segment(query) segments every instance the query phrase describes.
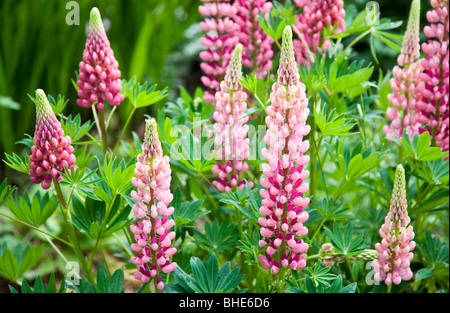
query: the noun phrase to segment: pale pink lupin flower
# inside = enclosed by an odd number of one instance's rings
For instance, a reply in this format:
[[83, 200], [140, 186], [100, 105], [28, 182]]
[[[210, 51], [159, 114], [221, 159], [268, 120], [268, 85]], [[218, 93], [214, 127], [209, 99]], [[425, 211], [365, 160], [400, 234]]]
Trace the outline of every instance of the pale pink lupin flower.
[[272, 49], [273, 39], [264, 32], [259, 24], [258, 17], [262, 12], [267, 19], [268, 15], [272, 7], [272, 3], [266, 0], [235, 0], [233, 6], [237, 9], [237, 13], [234, 17], [234, 20], [238, 26], [236, 29], [235, 35], [239, 38], [239, 42], [243, 45], [244, 49], [243, 48], [242, 64], [252, 70], [255, 74], [257, 78], [264, 78], [272, 68], [272, 59], [274, 54]]
[[415, 247], [413, 227], [410, 225], [410, 218], [407, 211], [406, 189], [405, 182], [405, 172], [403, 167], [400, 163], [396, 169], [394, 185], [391, 200], [390, 209], [385, 219], [384, 224], [380, 227], [379, 233], [382, 239], [381, 243], [378, 243], [374, 246], [378, 253], [378, 259], [373, 261], [372, 266], [375, 273], [374, 278], [376, 282], [384, 281], [386, 285], [390, 285], [392, 282], [397, 285], [403, 280], [406, 281], [412, 278], [413, 274], [410, 268], [410, 263], [413, 257], [412, 251]]
[[42, 189], [48, 189], [51, 185], [52, 179], [55, 178], [58, 182], [62, 180], [60, 173], [65, 173], [65, 168], [70, 169], [75, 164], [76, 158], [73, 153], [74, 149], [72, 145], [70, 136], [64, 136], [64, 132], [59, 121], [56, 117], [43, 90], [39, 89], [36, 92], [36, 127], [33, 140], [34, 145], [31, 149], [32, 154], [29, 156], [30, 164], [30, 168], [31, 182], [37, 184], [42, 183]]
[[94, 6], [90, 13], [88, 36], [83, 54], [83, 61], [80, 62], [79, 67], [80, 73], [78, 77], [77, 86], [79, 86], [77, 103], [79, 106], [89, 108], [95, 103], [98, 110], [104, 110], [104, 101], [108, 101], [112, 106], [118, 106], [123, 101], [124, 97], [120, 92], [122, 87], [120, 78], [121, 73], [118, 67], [118, 63], [115, 58], [105, 31], [99, 10]]
[[[213, 119], [217, 122], [214, 125], [216, 151], [218, 151], [217, 159], [225, 161], [223, 164], [219, 161], [212, 169], [213, 173], [219, 178], [211, 183], [220, 191], [230, 192], [236, 187], [241, 190], [245, 185], [246, 180], [239, 177], [250, 169], [250, 164], [244, 161], [249, 158], [249, 139], [247, 138], [248, 126], [246, 123], [249, 118], [245, 113], [247, 106], [247, 96], [242, 87], [240, 81], [242, 74], [242, 52], [243, 46], [239, 43], [235, 48], [224, 79], [220, 85], [220, 91], [216, 92], [215, 98], [216, 102], [215, 106], [216, 110], [213, 115]], [[249, 181], [249, 186], [252, 187], [253, 183]]]
[[207, 89], [204, 94], [204, 100], [208, 103], [214, 103], [214, 93], [219, 90], [219, 85], [225, 74], [227, 66], [230, 60], [233, 49], [239, 41], [239, 37], [235, 36], [235, 32], [238, 27], [233, 20], [237, 12], [236, 8], [230, 3], [230, 0], [200, 0], [204, 3], [199, 6], [199, 13], [206, 18], [200, 24], [201, 29], [205, 32], [205, 36], [200, 39], [200, 44], [207, 49], [199, 53], [199, 57], [203, 62], [199, 65], [206, 75], [201, 77], [201, 81]]
[[260, 213], [264, 216], [258, 220], [261, 226], [260, 233], [264, 238], [259, 242], [259, 246], [265, 249], [265, 253], [258, 256], [263, 268], [270, 269], [272, 274], [277, 274], [281, 266], [289, 267], [293, 270], [304, 268], [306, 264], [306, 252], [309, 245], [300, 238], [306, 235], [308, 230], [303, 224], [308, 218], [308, 213], [302, 210], [309, 204], [310, 199], [303, 196], [310, 186], [303, 181], [309, 176], [309, 171], [303, 169], [309, 161], [309, 156], [303, 154], [309, 149], [309, 142], [303, 139], [310, 131], [310, 126], [305, 124], [309, 114], [308, 101], [306, 97], [304, 84], [299, 81], [298, 69], [293, 48], [291, 27], [287, 26], [283, 32], [280, 62], [277, 82], [272, 86], [271, 103], [267, 108], [266, 124], [268, 128], [264, 139], [269, 148], [262, 149], [262, 154], [269, 162], [262, 164], [263, 176], [260, 181], [262, 188], [260, 194], [263, 198]]
[[390, 124], [384, 126], [383, 130], [387, 137], [397, 137], [402, 138], [404, 129], [411, 138], [415, 134], [419, 134], [422, 121], [417, 113], [418, 110], [416, 106], [422, 97], [423, 82], [421, 79], [422, 66], [417, 60], [420, 55], [419, 35], [420, 13], [420, 0], [413, 0], [411, 7], [407, 27], [403, 40], [401, 52], [397, 59], [398, 64], [393, 69], [393, 76], [390, 81], [392, 93], [388, 94], [387, 98], [392, 107], [387, 108], [386, 114]]
[[169, 189], [171, 180], [171, 171], [168, 157], [163, 154], [158, 136], [156, 120], [152, 118], [146, 120], [146, 127], [142, 149], [142, 153], [138, 155], [135, 170], [135, 176], [132, 180], [132, 185], [138, 189], [131, 192], [131, 196], [136, 203], [132, 209], [135, 216], [138, 220], [135, 225], [131, 225], [130, 228], [134, 235], [136, 242], [131, 245], [131, 249], [137, 253], [137, 257], [132, 257], [130, 261], [137, 266], [138, 270], [133, 277], [146, 283], [152, 278], [156, 277], [156, 287], [162, 291], [164, 284], [159, 276], [159, 272], [170, 273], [178, 266], [175, 262], [170, 263], [170, 258], [178, 249], [171, 247], [172, 241], [175, 237], [175, 231], [170, 231], [174, 224], [174, 220], [168, 218], [174, 213], [174, 208], [168, 206], [174, 197]]
[[310, 65], [312, 60], [311, 54], [316, 54], [320, 48], [323, 51], [331, 47], [331, 43], [323, 36], [323, 29], [330, 25], [332, 29], [337, 23], [338, 25], [333, 34], [341, 32], [345, 30], [345, 23], [344, 19], [345, 15], [344, 4], [343, 0], [294, 0], [298, 7], [303, 8], [303, 12], [297, 16], [297, 19], [294, 25], [294, 29], [300, 39], [295, 39], [293, 43], [298, 63], [302, 65]]
[[427, 129], [432, 135], [434, 141], [445, 151], [449, 151], [449, 4], [448, 0], [430, 0], [433, 9], [427, 12], [427, 19], [430, 25], [424, 27], [424, 33], [429, 38], [428, 42], [422, 44], [422, 49], [428, 56], [420, 61], [425, 71], [421, 74], [421, 78], [425, 83], [422, 91], [423, 97], [416, 106], [420, 109], [420, 122], [428, 125]]

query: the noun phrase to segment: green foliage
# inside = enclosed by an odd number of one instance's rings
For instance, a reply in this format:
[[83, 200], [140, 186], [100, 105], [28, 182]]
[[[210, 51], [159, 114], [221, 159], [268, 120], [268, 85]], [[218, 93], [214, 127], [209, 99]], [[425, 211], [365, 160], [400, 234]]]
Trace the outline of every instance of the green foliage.
[[[233, 292], [237, 287], [245, 275], [239, 274], [239, 266], [231, 271], [231, 265], [229, 261], [219, 268], [219, 263], [214, 253], [209, 258], [206, 267], [200, 259], [193, 257], [190, 260], [191, 270], [193, 274], [191, 277], [178, 266], [173, 272], [174, 277], [177, 282], [177, 285], [167, 285], [164, 290], [168, 292], [197, 293], [226, 293]], [[238, 290], [242, 292], [246, 290]]]
[[0, 246], [0, 275], [14, 282], [18, 282], [20, 278], [22, 278], [25, 273], [34, 267], [40, 260], [44, 245], [40, 245], [39, 247], [33, 247], [28, 245], [24, 246], [19, 242], [12, 250], [8, 248], [7, 242], [3, 242]]
[[[49, 279], [47, 286], [45, 286], [43, 282], [41, 277], [38, 275], [34, 282], [32, 289], [24, 279], [22, 282], [20, 293], [37, 293], [39, 294], [46, 293], [66, 293], [67, 288], [66, 288], [64, 279], [62, 280], [58, 291], [57, 288], [54, 273], [52, 273]], [[9, 286], [11, 293], [19, 293], [13, 286]]]
[[7, 179], [5, 178], [0, 185], [0, 208], [3, 204], [5, 200], [6, 201], [15, 189], [15, 187], [10, 187], [12, 186], [7, 185]]
[[334, 250], [338, 253], [346, 257], [351, 255], [355, 255], [360, 253], [364, 251], [363, 244], [364, 238], [364, 234], [360, 234], [353, 238], [353, 226], [350, 221], [345, 228], [344, 232], [343, 234], [337, 222], [333, 222], [333, 231], [326, 227], [324, 227], [326, 233], [328, 238], [333, 246]]
[[290, 0], [287, 0], [284, 5], [278, 2], [274, 1], [274, 6], [275, 10], [272, 10], [267, 21], [262, 12], [261, 11], [258, 17], [259, 24], [265, 33], [275, 41], [277, 41], [282, 37], [283, 31], [286, 26], [290, 26], [294, 24], [296, 17], [294, 13], [295, 7]]
[[218, 220], [214, 220], [212, 223], [206, 222], [204, 226], [204, 234], [194, 229], [194, 236], [197, 241], [196, 242], [203, 248], [208, 251], [221, 253], [229, 249], [235, 245], [239, 238], [241, 234], [235, 232], [236, 228], [236, 225], [231, 223], [227, 220], [223, 221], [219, 226]]
[[45, 192], [38, 191], [31, 197], [27, 192], [22, 196], [17, 195], [6, 200], [5, 204], [14, 215], [20, 220], [29, 224], [33, 226], [38, 227], [46, 222], [52, 215], [55, 211], [57, 207], [58, 202], [56, 197], [51, 197], [49, 193]]
[[202, 205], [204, 200], [190, 201], [181, 201], [181, 192], [178, 187], [173, 194], [174, 197], [171, 204], [175, 209], [173, 214], [171, 217], [175, 220], [175, 225], [179, 226], [188, 227], [194, 227], [192, 224], [194, 221], [206, 215], [212, 211], [206, 210], [201, 210]]
[[343, 279], [341, 275], [338, 275], [332, 284], [328, 286], [322, 283], [318, 283], [318, 285], [314, 284], [314, 281], [308, 275], [305, 279], [304, 290], [300, 287], [299, 283], [293, 283], [292, 281], [286, 280], [286, 283], [290, 288], [285, 292], [290, 293], [305, 293], [303, 292], [312, 293], [355, 293], [356, 289], [356, 283], [350, 284], [344, 287], [343, 283]]
[[7, 153], [5, 153], [5, 156], [7, 160], [3, 160], [3, 162], [13, 169], [19, 172], [23, 173], [28, 174], [30, 170], [30, 163], [28, 155], [24, 157], [24, 160], [18, 155], [14, 153], [13, 152], [11, 156]]
[[345, 114], [340, 114], [336, 115], [336, 109], [332, 109], [328, 115], [327, 112], [328, 110], [326, 106], [319, 103], [314, 106], [314, 117], [316, 124], [322, 133], [320, 137], [329, 136], [348, 136], [356, 133], [347, 132], [352, 129], [355, 124], [351, 118], [346, 118]]
[[239, 240], [239, 243], [243, 245], [235, 247], [240, 250], [244, 255], [246, 259], [245, 263], [249, 264], [250, 265], [254, 265], [258, 264], [259, 260], [258, 261], [259, 249], [260, 251], [259, 246], [258, 244], [261, 237], [257, 228], [255, 228], [252, 237], [248, 236], [250, 235], [246, 233], [241, 234], [244, 236], [244, 240]]
[[136, 82], [136, 77], [134, 77], [128, 81], [124, 80], [122, 82], [122, 89], [121, 93], [130, 101], [134, 108], [140, 108], [149, 106], [158, 102], [163, 99], [167, 96], [167, 87], [162, 90], [156, 90], [157, 85], [148, 86], [148, 82], [144, 82], [141, 86], [141, 84]]
[[66, 136], [70, 136], [72, 140], [71, 145], [85, 145], [95, 143], [101, 141], [86, 141], [84, 142], [80, 141], [89, 131], [93, 126], [96, 123], [89, 121], [81, 125], [81, 118], [80, 113], [73, 118], [70, 114], [61, 124], [61, 126]]
[[114, 272], [110, 278], [108, 274], [103, 263], [99, 262], [97, 271], [97, 275], [96, 284], [92, 284], [84, 278], [81, 279], [79, 285], [74, 285], [68, 282], [68, 287], [75, 290], [79, 293], [122, 293], [123, 286], [124, 280], [124, 273], [122, 269], [119, 269]]

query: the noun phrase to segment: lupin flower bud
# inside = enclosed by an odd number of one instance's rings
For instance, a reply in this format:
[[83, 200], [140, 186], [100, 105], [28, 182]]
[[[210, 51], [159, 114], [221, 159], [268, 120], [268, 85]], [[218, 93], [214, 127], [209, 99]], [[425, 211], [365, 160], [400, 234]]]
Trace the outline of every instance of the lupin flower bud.
[[114, 56], [114, 53], [110, 46], [102, 21], [99, 10], [95, 6], [90, 13], [88, 36], [83, 54], [83, 61], [80, 62], [79, 67], [80, 73], [78, 77], [77, 85], [79, 89], [77, 103], [79, 106], [89, 108], [95, 103], [98, 110], [104, 110], [104, 101], [108, 101], [112, 106], [117, 106], [123, 101], [124, 97], [120, 92], [121, 90], [120, 70], [118, 68], [118, 63]]
[[[242, 74], [242, 52], [243, 46], [239, 43], [235, 48], [224, 79], [220, 84], [221, 90], [217, 92], [215, 96], [216, 102], [216, 110], [213, 115], [213, 119], [215, 120], [214, 129], [216, 135], [215, 140], [215, 145], [218, 149], [219, 153], [217, 158], [225, 161], [225, 163], [219, 162], [212, 168], [212, 172], [219, 177], [211, 183], [220, 191], [232, 191], [234, 186], [241, 189], [245, 186], [245, 180], [238, 177], [250, 169], [250, 165], [245, 161], [249, 156], [249, 140], [247, 137], [248, 127], [246, 124], [249, 118], [245, 115], [247, 94], [243, 91], [240, 81]], [[249, 182], [251, 188], [253, 183]]]
[[242, 64], [252, 70], [255, 74], [257, 78], [264, 78], [272, 68], [272, 63], [273, 51], [272, 49], [273, 39], [264, 32], [259, 23], [258, 18], [261, 10], [267, 19], [272, 6], [272, 3], [266, 0], [235, 0], [233, 6], [237, 9], [237, 13], [234, 17], [235, 22], [238, 26], [236, 29], [235, 35], [239, 38], [239, 41], [244, 47], [243, 51]]
[[69, 170], [75, 163], [76, 159], [73, 153], [74, 149], [71, 143], [71, 138], [68, 136], [64, 136], [64, 132], [59, 121], [56, 117], [43, 90], [39, 89], [36, 92], [36, 127], [33, 140], [34, 144], [31, 150], [32, 153], [29, 158], [30, 162], [30, 168], [31, 182], [37, 184], [42, 183], [42, 189], [48, 189], [51, 185], [52, 179], [55, 177], [58, 182], [62, 180], [60, 172], [65, 172], [64, 166]]
[[410, 219], [408, 215], [405, 185], [405, 173], [402, 165], [398, 165], [396, 171], [393, 191], [392, 193], [390, 209], [385, 219], [384, 224], [380, 227], [379, 233], [382, 239], [381, 243], [378, 243], [374, 246], [378, 253], [378, 259], [373, 261], [372, 266], [375, 273], [374, 278], [377, 281], [384, 281], [386, 285], [390, 285], [392, 282], [397, 285], [403, 280], [407, 281], [412, 278], [413, 274], [410, 268], [410, 263], [413, 257], [412, 251], [415, 247], [413, 227], [410, 225]]
[[303, 181], [310, 175], [304, 168], [309, 161], [309, 157], [305, 153], [309, 147], [309, 142], [302, 139], [310, 132], [310, 126], [305, 124], [309, 114], [308, 101], [306, 97], [304, 84], [299, 81], [298, 69], [293, 48], [291, 27], [287, 26], [284, 30], [282, 38], [282, 46], [278, 72], [278, 81], [272, 86], [271, 105], [267, 107], [266, 124], [268, 128], [264, 139], [269, 148], [262, 149], [262, 154], [269, 162], [262, 165], [263, 175], [260, 182], [263, 187], [260, 192], [263, 198], [260, 212], [264, 217], [258, 220], [261, 226], [260, 233], [264, 238], [260, 241], [259, 246], [266, 249], [264, 255], [258, 255], [263, 268], [270, 269], [272, 274], [277, 274], [280, 266], [289, 267], [293, 270], [304, 268], [306, 264], [306, 252], [309, 245], [300, 238], [306, 235], [308, 230], [303, 224], [308, 218], [308, 213], [302, 210], [309, 204], [309, 198], [304, 197], [304, 193], [308, 190], [309, 185]]
[[449, 4], [448, 0], [431, 0], [432, 9], [427, 12], [427, 19], [430, 25], [424, 27], [424, 33], [430, 39], [422, 44], [422, 51], [427, 54], [426, 58], [420, 60], [425, 72], [421, 73], [421, 78], [425, 83], [422, 92], [423, 96], [422, 100], [418, 102], [417, 106], [420, 111], [420, 122], [428, 125], [427, 129], [431, 134], [435, 142], [445, 151], [449, 151]]
[[422, 70], [421, 64], [417, 60], [420, 55], [419, 36], [420, 10], [420, 0], [414, 0], [411, 6], [407, 28], [404, 37], [401, 52], [397, 59], [398, 63], [393, 69], [393, 77], [390, 81], [392, 92], [387, 97], [388, 101], [394, 107], [389, 107], [386, 112], [387, 118], [390, 122], [390, 125], [385, 125], [383, 129], [387, 137], [397, 137], [402, 138], [403, 134], [403, 130], [406, 130], [409, 136], [420, 133], [421, 120], [417, 112], [417, 105], [422, 97], [421, 91], [423, 83], [420, 77]]
[[174, 220], [168, 218], [174, 213], [174, 208], [168, 206], [174, 197], [169, 189], [171, 180], [171, 171], [168, 157], [163, 154], [158, 136], [156, 120], [152, 118], [146, 120], [146, 127], [142, 149], [142, 153], [138, 155], [135, 170], [135, 176], [132, 180], [132, 184], [138, 191], [131, 191], [131, 196], [136, 203], [132, 209], [137, 220], [136, 224], [130, 227], [136, 241], [130, 248], [137, 253], [137, 257], [132, 257], [130, 261], [137, 266], [138, 270], [133, 276], [144, 283], [156, 276], [156, 287], [162, 291], [164, 284], [159, 276], [161, 271], [167, 274], [173, 271], [178, 265], [174, 262], [170, 263], [170, 258], [177, 250], [171, 246], [171, 242], [175, 237], [175, 232], [170, 230], [174, 225]]
[[227, 66], [230, 60], [233, 49], [240, 39], [234, 34], [238, 26], [235, 23], [233, 19], [237, 12], [236, 8], [230, 3], [230, 0], [201, 0], [203, 4], [199, 6], [199, 13], [206, 18], [199, 24], [206, 36], [200, 38], [200, 44], [207, 49], [199, 53], [199, 57], [203, 62], [199, 65], [206, 75], [201, 77], [201, 81], [207, 89], [204, 94], [204, 100], [208, 103], [214, 103], [214, 93], [219, 90], [219, 85], [225, 74]]
[[297, 19], [294, 26], [298, 31], [301, 38], [294, 40], [294, 50], [296, 54], [297, 60], [301, 65], [308, 65], [312, 62], [309, 53], [316, 54], [319, 48], [325, 50], [331, 47], [331, 43], [323, 36], [323, 29], [330, 25], [332, 30], [337, 23], [338, 25], [333, 34], [341, 32], [345, 30], [345, 20], [344, 22], [345, 13], [343, 0], [294, 0], [298, 7], [302, 8], [303, 12], [297, 16]]

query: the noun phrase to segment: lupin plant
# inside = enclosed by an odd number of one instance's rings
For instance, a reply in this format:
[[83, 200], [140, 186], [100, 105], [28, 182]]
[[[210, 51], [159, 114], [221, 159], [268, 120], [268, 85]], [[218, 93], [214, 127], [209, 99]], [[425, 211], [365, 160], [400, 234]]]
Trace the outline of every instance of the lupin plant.
[[[243, 90], [240, 80], [242, 75], [242, 54], [243, 46], [239, 43], [234, 49], [224, 80], [220, 84], [220, 90], [216, 93], [215, 98], [216, 102], [215, 106], [216, 110], [213, 115], [213, 119], [217, 122], [214, 125], [216, 150], [218, 154], [216, 158], [218, 161], [211, 170], [218, 178], [211, 183], [219, 190], [227, 192], [238, 189], [242, 189], [246, 185], [246, 180], [241, 176], [249, 170], [250, 164], [245, 161], [249, 156], [249, 139], [247, 138], [248, 126], [246, 123], [249, 119], [244, 112], [247, 108], [247, 95]], [[253, 186], [253, 182], [250, 181], [248, 185]]]
[[174, 220], [170, 218], [174, 211], [174, 207], [168, 206], [174, 197], [170, 191], [171, 171], [168, 157], [163, 155], [160, 141], [158, 137], [156, 120], [151, 118], [146, 120], [146, 125], [144, 141], [142, 147], [142, 153], [138, 155], [132, 183], [137, 190], [131, 191], [131, 197], [138, 203], [133, 205], [133, 212], [138, 221], [130, 227], [136, 241], [130, 248], [138, 254], [130, 259], [139, 269], [134, 275], [135, 278], [145, 283], [151, 279], [155, 279], [154, 283], [156, 288], [161, 290], [165, 287], [160, 275], [161, 271], [167, 274], [173, 271], [176, 267], [176, 263], [169, 260], [178, 249], [171, 247], [171, 242], [175, 237], [175, 232], [170, 230], [174, 225]]
[[31, 182], [37, 184], [41, 184], [42, 188], [45, 189], [51, 188], [52, 180], [60, 181], [63, 179], [60, 173], [64, 173], [66, 170], [70, 170], [75, 164], [76, 159], [70, 137], [65, 135], [60, 123], [52, 109], [45, 93], [41, 88], [36, 91], [35, 103], [36, 101], [36, 127], [33, 140], [34, 145], [31, 149], [32, 154], [29, 156], [30, 164], [29, 174], [31, 175]]
[[379, 242], [374, 246], [378, 253], [378, 259], [373, 261], [372, 267], [375, 272], [374, 280], [379, 282], [382, 281], [389, 287], [392, 283], [399, 285], [402, 280], [406, 281], [411, 279], [413, 275], [410, 265], [414, 255], [412, 252], [417, 244], [413, 240], [415, 236], [412, 225], [410, 225], [411, 220], [408, 215], [406, 194], [405, 171], [402, 165], [398, 165], [396, 169], [394, 185], [390, 205], [390, 209], [385, 219], [384, 223], [379, 230], [379, 234], [382, 239], [380, 244]]
[[309, 156], [305, 154], [309, 147], [309, 142], [303, 138], [310, 132], [310, 127], [306, 123], [309, 112], [304, 84], [299, 81], [298, 69], [293, 48], [291, 27], [287, 26], [283, 33], [281, 54], [277, 82], [272, 86], [271, 105], [267, 107], [266, 125], [268, 129], [264, 138], [268, 148], [263, 148], [262, 152], [268, 163], [262, 165], [263, 176], [260, 182], [263, 188], [260, 193], [263, 198], [259, 212], [265, 217], [258, 219], [261, 226], [260, 233], [263, 237], [258, 246], [265, 249], [265, 253], [258, 256], [263, 268], [268, 269], [275, 275], [279, 272], [280, 268], [301, 269], [306, 266], [306, 253], [308, 249], [308, 244], [300, 238], [307, 234], [308, 230], [303, 224], [308, 218], [308, 213], [304, 211], [310, 200], [304, 195], [309, 185], [304, 181], [310, 173], [305, 168], [309, 161]]
[[[16, 14], [16, 9], [29, 8], [25, 0], [15, 5], [0, 1], [2, 23], [0, 49], [0, 149], [18, 150], [1, 158], [9, 168], [0, 167], [0, 204], [0, 292], [7, 287], [12, 292], [51, 292], [87, 293], [172, 293], [176, 301], [163, 301], [164, 308], [175, 311], [209, 303], [176, 293], [239, 293], [241, 306], [246, 293], [286, 293], [296, 302], [300, 293], [449, 293], [448, 202], [448, 0], [430, 0], [432, 9], [421, 15], [420, 0], [412, 0], [408, 23], [386, 17], [387, 8], [405, 4], [370, 1], [360, 12], [347, 1], [337, 0], [217, 0], [129, 1], [126, 8], [109, 2], [102, 21], [99, 9], [79, 5], [87, 27], [87, 42], [84, 27], [64, 27], [62, 17], [43, 20], [55, 26], [52, 40], [42, 40], [41, 25], [27, 24], [63, 7], [43, 2], [30, 8], [27, 15]], [[262, 303], [247, 301], [246, 305], [281, 309], [293, 301], [273, 302], [269, 294]], [[86, 44], [80, 64], [78, 52], [68, 48]], [[32, 107], [26, 96], [27, 90], [36, 90]], [[70, 84], [70, 73], [79, 69], [78, 78]], [[107, 137], [116, 138], [113, 149], [108, 149]], [[25, 81], [19, 76], [27, 68], [32, 70]], [[65, 92], [64, 86], [75, 87], [64, 96], [53, 92]], [[52, 56], [52, 67], [40, 62]], [[28, 51], [39, 51], [42, 57], [34, 58]], [[28, 128], [24, 139], [14, 140]], [[149, 303], [153, 310], [159, 298]]]
[[393, 77], [390, 81], [392, 92], [387, 96], [388, 102], [394, 106], [388, 108], [386, 114], [387, 118], [390, 122], [390, 125], [385, 125], [383, 129], [387, 137], [392, 137], [396, 136], [402, 138], [404, 129], [411, 138], [415, 134], [419, 134], [421, 126], [427, 122], [417, 114], [419, 104], [422, 98], [423, 82], [421, 78], [422, 66], [419, 60], [420, 54], [419, 33], [420, 15], [420, 0], [414, 0], [411, 5], [407, 28], [403, 40], [401, 52], [397, 59], [398, 64], [393, 69]]

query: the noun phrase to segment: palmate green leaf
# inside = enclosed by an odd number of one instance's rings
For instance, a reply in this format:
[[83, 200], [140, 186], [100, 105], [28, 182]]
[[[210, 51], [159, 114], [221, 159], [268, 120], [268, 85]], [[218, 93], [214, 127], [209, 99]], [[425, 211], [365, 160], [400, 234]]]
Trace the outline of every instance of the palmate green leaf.
[[194, 236], [197, 243], [201, 244], [201, 247], [210, 252], [217, 252], [221, 253], [234, 246], [238, 240], [241, 234], [235, 232], [236, 228], [236, 224], [230, 224], [229, 220], [225, 220], [220, 226], [217, 220], [212, 223], [206, 222], [204, 229], [204, 234], [194, 229]]
[[177, 283], [176, 285], [166, 285], [164, 291], [169, 292], [198, 293], [225, 293], [234, 291], [242, 280], [244, 276], [243, 274], [239, 275], [239, 266], [232, 271], [231, 270], [230, 261], [226, 262], [220, 269], [216, 255], [212, 254], [209, 258], [206, 267], [202, 261], [196, 257], [192, 257], [190, 261], [192, 276], [189, 275], [179, 266], [173, 271], [173, 275]]
[[326, 198], [319, 200], [315, 199], [311, 204], [324, 219], [329, 220], [343, 220], [349, 218], [350, 216], [349, 208], [342, 207], [342, 205], [335, 205], [332, 196], [330, 199]]
[[7, 185], [7, 178], [5, 178], [0, 185], [0, 208], [3, 204], [5, 200], [6, 201], [16, 188], [15, 186], [11, 187], [12, 186]]
[[148, 86], [148, 82], [144, 82], [141, 86], [140, 82], [136, 84], [136, 76], [129, 80], [130, 81], [123, 80], [122, 85], [122, 89], [121, 93], [123, 94], [125, 98], [128, 98], [135, 108], [140, 108], [148, 106], [153, 104], [165, 98], [167, 95], [168, 88], [167, 87], [162, 90], [156, 90], [157, 85]]
[[65, 99], [65, 96], [60, 94], [59, 93], [56, 99], [51, 95], [49, 94], [48, 93], [47, 97], [54, 113], [57, 115], [63, 114], [62, 113], [63, 111], [67, 105], [69, 101], [69, 99]]
[[42, 243], [39, 247], [30, 246], [28, 245], [24, 246], [19, 242], [12, 250], [8, 249], [6, 242], [2, 242], [0, 249], [0, 275], [8, 279], [17, 283], [19, 279], [23, 277], [24, 273], [28, 271], [32, 268], [36, 266], [41, 257], [44, 246]]
[[191, 223], [199, 218], [204, 216], [210, 213], [212, 211], [206, 210], [202, 211], [201, 208], [204, 200], [190, 201], [185, 201], [181, 202], [181, 190], [177, 187], [173, 194], [174, 196], [173, 200], [171, 204], [175, 209], [173, 215], [170, 217], [175, 221], [175, 225], [179, 226], [190, 227], [194, 227], [186, 225]]
[[245, 263], [252, 265], [258, 264], [259, 260], [258, 261], [258, 256], [260, 253], [260, 249], [258, 244], [261, 237], [259, 233], [258, 228], [254, 228], [253, 235], [251, 238], [249, 234], [243, 232], [244, 240], [239, 240], [239, 243], [242, 245], [235, 248], [239, 249], [244, 254], [246, 259]]
[[19, 172], [26, 173], [24, 174], [29, 174], [30, 168], [30, 164], [29, 157], [25, 156], [23, 161], [21, 157], [14, 153], [13, 152], [11, 156], [7, 153], [5, 153], [5, 156], [7, 160], [3, 160], [3, 162], [13, 169]]
[[[48, 284], [47, 286], [44, 285], [42, 280], [40, 276], [37, 277], [34, 282], [33, 287], [32, 289], [25, 280], [22, 281], [21, 292], [22, 293], [65, 293], [66, 291], [64, 280], [63, 280], [60, 285], [59, 290], [58, 292], [56, 288], [56, 283], [54, 274], [53, 271], [49, 279]], [[9, 290], [10, 288], [11, 293], [18, 293], [18, 289], [17, 291], [13, 286], [9, 285]]]
[[325, 231], [332, 245], [336, 252], [345, 256], [355, 255], [362, 252], [364, 250], [363, 246], [364, 234], [361, 234], [353, 238], [353, 229], [352, 222], [348, 223], [343, 234], [337, 222], [334, 222], [333, 227], [333, 232], [328, 228], [324, 226]]
[[322, 267], [318, 261], [313, 267], [309, 267], [308, 270], [308, 276], [316, 287], [320, 285], [318, 284], [322, 284], [328, 287], [330, 287], [329, 281], [336, 279], [337, 276], [334, 274], [328, 272], [331, 270], [331, 267]]
[[95, 122], [88, 121], [83, 124], [81, 122], [81, 118], [80, 113], [73, 118], [70, 114], [65, 121], [63, 118], [61, 121], [61, 126], [64, 131], [64, 134], [71, 137], [72, 141], [71, 145], [81, 145], [90, 144], [96, 141], [83, 142], [79, 141], [81, 139], [88, 133], [95, 123]]
[[122, 293], [123, 286], [124, 280], [124, 273], [122, 269], [117, 269], [110, 278], [107, 272], [103, 263], [99, 262], [97, 270], [96, 284], [94, 286], [90, 283], [83, 277], [78, 285], [74, 285], [71, 283], [67, 283], [68, 287], [80, 293]]
[[336, 109], [332, 109], [328, 115], [327, 112], [327, 105], [319, 103], [313, 107], [314, 113], [314, 118], [318, 127], [322, 133], [321, 136], [348, 136], [356, 133], [347, 132], [353, 128], [356, 123], [353, 122], [352, 119], [348, 118], [343, 114], [336, 115]]
[[22, 196], [18, 196], [17, 194], [13, 197], [7, 199], [5, 203], [11, 212], [20, 220], [29, 224], [33, 226], [38, 227], [46, 222], [50, 218], [57, 208], [58, 202], [55, 197], [50, 197], [50, 193], [41, 193], [41, 191], [37, 191], [32, 197], [27, 193]]

